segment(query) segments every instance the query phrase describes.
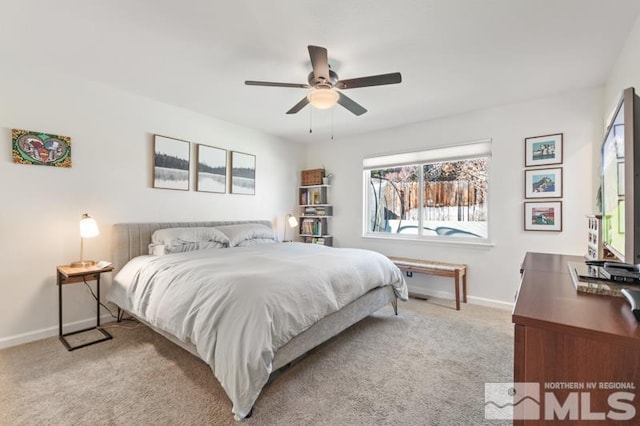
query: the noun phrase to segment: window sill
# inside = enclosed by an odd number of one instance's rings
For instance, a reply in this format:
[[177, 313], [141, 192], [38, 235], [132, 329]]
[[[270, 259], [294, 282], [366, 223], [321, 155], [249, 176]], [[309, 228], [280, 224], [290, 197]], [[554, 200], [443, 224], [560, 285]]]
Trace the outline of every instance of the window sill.
[[495, 246], [495, 242], [488, 240], [480, 240], [482, 241], [458, 238], [434, 238], [414, 236], [409, 235], [405, 236], [401, 236], [396, 234], [380, 235], [370, 234], [366, 234], [361, 236], [363, 239], [382, 240], [401, 242], [413, 242], [425, 244], [456, 246], [468, 248], [490, 249]]

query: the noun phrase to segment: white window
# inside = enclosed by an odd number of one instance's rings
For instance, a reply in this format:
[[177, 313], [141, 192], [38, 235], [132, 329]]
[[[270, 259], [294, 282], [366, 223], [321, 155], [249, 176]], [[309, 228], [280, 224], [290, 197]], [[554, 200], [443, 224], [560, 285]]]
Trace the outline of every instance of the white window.
[[382, 235], [414, 238], [488, 240], [488, 172], [491, 147], [491, 141], [481, 141], [473, 143], [413, 152], [368, 158], [363, 161], [364, 175], [364, 232], [365, 236]]

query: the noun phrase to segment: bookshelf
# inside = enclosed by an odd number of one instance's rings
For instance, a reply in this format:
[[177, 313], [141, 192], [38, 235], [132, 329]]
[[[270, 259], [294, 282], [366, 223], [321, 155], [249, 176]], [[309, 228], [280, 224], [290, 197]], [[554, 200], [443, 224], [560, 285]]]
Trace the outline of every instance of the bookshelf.
[[308, 185], [299, 187], [299, 237], [301, 242], [310, 243], [321, 244], [329, 246], [333, 245], [332, 236], [329, 231], [330, 226], [329, 222], [333, 214], [333, 206], [329, 203], [328, 194], [330, 186], [322, 184], [323, 185]]

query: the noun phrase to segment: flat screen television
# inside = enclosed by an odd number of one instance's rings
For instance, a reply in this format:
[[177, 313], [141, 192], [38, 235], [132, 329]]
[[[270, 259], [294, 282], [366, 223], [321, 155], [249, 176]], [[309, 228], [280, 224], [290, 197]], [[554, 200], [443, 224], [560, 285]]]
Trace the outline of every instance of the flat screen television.
[[633, 264], [640, 264], [640, 127], [640, 118], [639, 114], [640, 100], [636, 94], [634, 88], [629, 88], [624, 91], [606, 131], [601, 151], [601, 190], [603, 243], [606, 248], [621, 261]]

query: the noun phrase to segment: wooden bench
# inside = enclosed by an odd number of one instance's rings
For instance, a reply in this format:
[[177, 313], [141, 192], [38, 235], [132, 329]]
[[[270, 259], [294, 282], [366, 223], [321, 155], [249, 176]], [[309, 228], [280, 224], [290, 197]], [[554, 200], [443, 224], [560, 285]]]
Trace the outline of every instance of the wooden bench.
[[416, 259], [397, 257], [389, 257], [390, 260], [401, 270], [407, 273], [408, 276], [413, 273], [417, 273], [448, 277], [454, 278], [455, 290], [455, 296], [456, 310], [460, 310], [460, 284], [462, 284], [462, 301], [467, 304], [467, 273], [465, 264], [459, 264], [431, 261]]

